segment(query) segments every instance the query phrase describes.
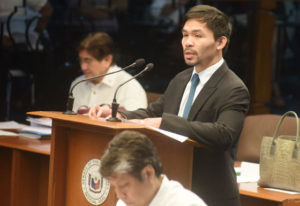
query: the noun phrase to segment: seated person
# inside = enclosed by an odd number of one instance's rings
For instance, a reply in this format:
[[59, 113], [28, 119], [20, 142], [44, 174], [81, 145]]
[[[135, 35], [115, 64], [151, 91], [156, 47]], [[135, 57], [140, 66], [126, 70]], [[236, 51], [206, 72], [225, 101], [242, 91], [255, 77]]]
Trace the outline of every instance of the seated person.
[[[46, 0], [27, 0], [25, 4], [22, 0], [5, 0], [0, 3], [0, 20], [2, 23], [6, 23], [10, 14], [15, 10], [15, 7], [17, 7], [16, 13], [15, 13], [10, 21], [10, 29], [13, 39], [10, 39], [6, 24], [3, 28], [4, 29], [3, 34], [2, 40], [1, 40], [4, 47], [9, 47], [13, 45], [13, 41], [17, 44], [24, 44], [29, 43], [33, 48], [37, 42], [39, 37], [39, 33], [43, 33], [43, 35], [48, 35], [46, 28], [49, 20], [53, 12], [53, 9], [50, 3]], [[29, 38], [27, 43], [26, 38], [25, 32], [27, 25], [31, 20], [33, 20], [29, 27], [28, 38]], [[42, 49], [43, 46], [40, 44], [38, 49]], [[36, 20], [32, 19], [36, 18]]]
[[[116, 65], [114, 61], [114, 43], [110, 36], [107, 33], [100, 32], [87, 35], [81, 42], [78, 49], [81, 68], [83, 75], [79, 76], [72, 82], [71, 87], [76, 83], [84, 79], [103, 74], [120, 70], [121, 68]], [[129, 73], [122, 71], [117, 73], [88, 81], [83, 82], [74, 87], [73, 92], [74, 100], [73, 111], [76, 111], [83, 106], [89, 107], [93, 105], [111, 104], [116, 90], [119, 85], [132, 77]], [[147, 98], [144, 90], [137, 80], [133, 79], [119, 89], [116, 98], [121, 107], [127, 110], [134, 110], [141, 107], [144, 108], [147, 106]]]
[[123, 131], [123, 132], [115, 136], [111, 141], [101, 160], [100, 172], [102, 176], [106, 177], [115, 190], [116, 194], [119, 199], [116, 206], [137, 205], [141, 205], [145, 206], [149, 205], [162, 206], [202, 206], [206, 205], [197, 195], [183, 187], [179, 182], [168, 179], [166, 175], [162, 174], [162, 165], [155, 147], [149, 138], [140, 132], [132, 131]]
[[185, 8], [185, 4], [186, 4], [190, 1], [188, 0], [153, 0], [147, 11], [146, 16], [152, 23], [152, 24], [157, 26], [161, 26], [161, 31], [165, 33], [171, 33], [175, 31], [178, 27], [183, 14]]
[[79, 6], [76, 10], [76, 6], [75, 8], [76, 14], [82, 16], [91, 21], [93, 25], [97, 31], [116, 32], [118, 32], [119, 28], [119, 16], [125, 14], [127, 11], [127, 0], [112, 0], [114, 1], [108, 0], [110, 1], [104, 0], [85, 0], [80, 2]]

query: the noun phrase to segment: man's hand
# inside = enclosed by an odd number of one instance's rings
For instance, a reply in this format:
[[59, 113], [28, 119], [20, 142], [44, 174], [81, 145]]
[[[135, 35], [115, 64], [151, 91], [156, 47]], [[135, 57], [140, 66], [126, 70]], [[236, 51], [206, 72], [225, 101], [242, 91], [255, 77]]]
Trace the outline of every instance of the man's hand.
[[151, 126], [157, 128], [159, 128], [162, 120], [162, 118], [148, 118], [144, 119], [135, 119], [129, 120], [140, 124], [143, 124], [147, 126]]
[[159, 128], [161, 124], [162, 118], [160, 117], [158, 118], [148, 118], [144, 119], [144, 124], [148, 126], [153, 126], [151, 127]]
[[97, 119], [101, 117], [105, 118], [111, 115], [112, 112], [110, 107], [106, 106], [103, 106], [101, 107], [97, 105], [95, 105], [91, 107], [88, 114], [90, 118], [95, 119]]

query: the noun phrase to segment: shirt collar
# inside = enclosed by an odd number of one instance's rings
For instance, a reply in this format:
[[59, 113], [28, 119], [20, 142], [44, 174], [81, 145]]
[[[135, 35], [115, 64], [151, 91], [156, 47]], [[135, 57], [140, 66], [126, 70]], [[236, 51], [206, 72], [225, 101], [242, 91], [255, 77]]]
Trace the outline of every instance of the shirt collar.
[[159, 205], [159, 204], [161, 200], [161, 196], [167, 188], [165, 188], [167, 183], [169, 180], [166, 175], [162, 174], [161, 175], [162, 179], [163, 178], [160, 186], [157, 192], [151, 201], [149, 205], [150, 206], [152, 206]]
[[218, 68], [224, 63], [224, 59], [222, 57], [218, 62], [211, 66], [198, 73], [197, 72], [194, 66], [193, 74], [192, 77], [195, 73], [199, 75], [200, 82], [201, 84], [205, 84], [211, 77]]

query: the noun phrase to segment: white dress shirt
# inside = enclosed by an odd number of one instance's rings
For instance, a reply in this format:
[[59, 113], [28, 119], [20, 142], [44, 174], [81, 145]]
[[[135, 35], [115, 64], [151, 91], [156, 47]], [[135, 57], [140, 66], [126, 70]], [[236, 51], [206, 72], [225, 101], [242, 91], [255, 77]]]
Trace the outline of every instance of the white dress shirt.
[[[77, 111], [79, 107], [84, 105], [90, 107], [94, 105], [111, 104], [113, 100], [114, 94], [118, 86], [124, 82], [132, 77], [130, 74], [124, 71], [122, 71], [111, 75], [105, 76], [101, 82], [97, 84], [92, 83], [91, 81], [87, 81], [80, 83], [73, 89], [74, 103], [73, 107], [73, 111]], [[128, 110], [134, 110], [140, 108], [147, 108], [147, 101], [146, 92], [136, 79], [134, 79], [123, 85], [118, 91], [116, 98], [117, 103], [119, 103], [120, 107], [123, 107]], [[122, 69], [116, 65], [109, 67], [108, 73]], [[72, 82], [71, 87], [77, 82], [86, 78], [84, 75], [81, 75]]]
[[[162, 183], [158, 191], [154, 197], [149, 205], [150, 206], [206, 206], [206, 203], [195, 194], [191, 191], [186, 189], [178, 182], [173, 180], [169, 180], [166, 175], [162, 175], [163, 177]], [[119, 200], [116, 205], [117, 206], [126, 206], [126, 204], [121, 200]]]
[[[196, 71], [194, 66], [194, 69], [191, 78], [195, 73], [199, 75], [200, 82], [199, 83], [197, 86], [194, 97], [193, 101], [193, 103], [196, 98], [206, 83], [211, 77], [218, 68], [223, 64], [224, 60], [222, 57], [220, 61], [219, 61], [215, 64], [209, 67], [198, 73]], [[191, 86], [191, 80], [190, 80], [187, 85], [183, 94], [180, 106], [179, 113], [178, 111], [178, 116], [183, 117], [183, 114], [185, 106], [187, 102]]]

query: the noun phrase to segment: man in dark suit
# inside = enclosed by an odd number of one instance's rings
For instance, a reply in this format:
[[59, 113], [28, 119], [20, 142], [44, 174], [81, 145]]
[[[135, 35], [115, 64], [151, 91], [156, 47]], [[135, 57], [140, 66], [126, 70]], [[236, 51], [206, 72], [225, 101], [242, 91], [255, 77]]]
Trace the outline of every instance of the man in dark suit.
[[[132, 119], [136, 119], [135, 121], [170, 131], [187, 136], [205, 146], [195, 150], [194, 158], [193, 189], [209, 206], [240, 206], [239, 195], [234, 168], [234, 161], [238, 142], [244, 119], [248, 110], [250, 99], [248, 91], [246, 87], [239, 77], [230, 70], [223, 58], [223, 52], [227, 48], [232, 28], [227, 16], [216, 8], [204, 5], [199, 5], [190, 9], [185, 16], [182, 32], [183, 36], [182, 41], [185, 62], [192, 67], [179, 73], [170, 83], [164, 94], [155, 102], [149, 105], [147, 109], [141, 109], [131, 112], [126, 111], [117, 115]], [[106, 116], [112, 114], [109, 108], [102, 108], [95, 106], [90, 112], [91, 117]]]

